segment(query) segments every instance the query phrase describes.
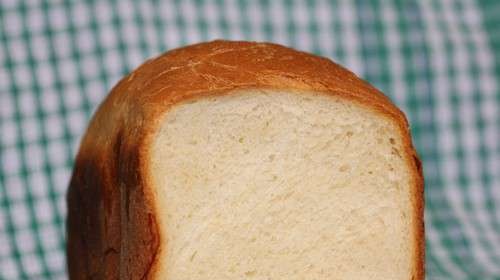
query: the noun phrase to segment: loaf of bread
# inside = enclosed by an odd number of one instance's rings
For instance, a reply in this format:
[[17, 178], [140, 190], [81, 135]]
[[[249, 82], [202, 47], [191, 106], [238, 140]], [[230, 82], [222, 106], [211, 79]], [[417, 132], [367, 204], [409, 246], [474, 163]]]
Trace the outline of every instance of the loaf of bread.
[[380, 92], [345, 69], [327, 59], [268, 43], [214, 41], [173, 50], [145, 63], [118, 83], [96, 112], [81, 143], [68, 193], [67, 252], [70, 279], [153, 279], [178, 280], [271, 279], [275, 280], [326, 279], [418, 280], [424, 278], [423, 178], [420, 164], [414, 149], [405, 115]]

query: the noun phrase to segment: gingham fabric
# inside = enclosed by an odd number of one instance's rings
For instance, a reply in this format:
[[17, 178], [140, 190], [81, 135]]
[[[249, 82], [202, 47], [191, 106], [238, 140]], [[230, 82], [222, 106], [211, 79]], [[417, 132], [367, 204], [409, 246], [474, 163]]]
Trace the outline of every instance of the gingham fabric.
[[422, 158], [426, 182], [426, 279], [500, 279], [500, 30], [500, 1], [445, 0], [441, 1], [282, 1], [201, 0], [197, 1], [48, 1], [34, 0], [28, 1], [0, 0], [0, 279], [66, 279], [65, 258], [65, 194], [79, 141], [94, 110], [116, 82], [146, 59], [178, 46], [218, 38], [272, 41], [326, 56], [338, 61], [386, 93], [408, 115], [417, 149]]

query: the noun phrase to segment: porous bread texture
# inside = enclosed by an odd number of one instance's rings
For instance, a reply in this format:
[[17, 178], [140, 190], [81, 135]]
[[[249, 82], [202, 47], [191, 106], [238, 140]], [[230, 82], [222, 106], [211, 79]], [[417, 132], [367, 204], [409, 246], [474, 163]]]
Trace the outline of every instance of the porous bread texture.
[[414, 159], [405, 151], [404, 135], [397, 122], [372, 108], [344, 98], [312, 92], [255, 89], [241, 91], [222, 96], [210, 96], [176, 104], [163, 117], [149, 151], [149, 172], [153, 179], [154, 193], [161, 244], [156, 260], [155, 279], [393, 279], [412, 279], [418, 255], [414, 227], [415, 211], [412, 207], [413, 181], [409, 163]]
[[[382, 213], [395, 213], [376, 206], [386, 201], [393, 201], [394, 195], [390, 190], [395, 188], [380, 189], [379, 192], [392, 194], [382, 196], [375, 191], [375, 185], [356, 184], [357, 188], [364, 188], [357, 193], [346, 187], [339, 187], [351, 177], [330, 177], [320, 176], [325, 169], [320, 163], [328, 158], [318, 152], [319, 146], [312, 146], [310, 155], [306, 150], [306, 139], [317, 141], [327, 134], [335, 137], [329, 141], [324, 140], [325, 151], [340, 152], [348, 148], [354, 152], [375, 153], [376, 149], [370, 151], [354, 145], [353, 139], [363, 144], [371, 138], [354, 133], [374, 131], [374, 127], [363, 124], [355, 109], [361, 114], [371, 113], [376, 119], [367, 118], [368, 124], [381, 123], [385, 119], [390, 133], [400, 135], [394, 138], [396, 151], [402, 158], [399, 165], [394, 165], [395, 170], [406, 168], [411, 181], [406, 189], [402, 188], [400, 192], [412, 197], [400, 204], [409, 208], [405, 218], [407, 223], [407, 241], [401, 241], [403, 234], [395, 234], [391, 246], [382, 242], [378, 248], [388, 248], [387, 252], [378, 252], [367, 245], [336, 247], [329, 256], [337, 263], [324, 263], [326, 259], [312, 259], [311, 276], [303, 279], [313, 279], [321, 269], [315, 268], [324, 265], [339, 267], [347, 263], [338, 261], [341, 253], [340, 249], [345, 250], [345, 259], [352, 259], [356, 256], [368, 256], [360, 259], [382, 264], [375, 270], [373, 263], [363, 270], [366, 274], [400, 273], [406, 264], [412, 272], [408, 279], [417, 280], [424, 279], [423, 177], [420, 162], [411, 142], [408, 123], [403, 113], [382, 93], [347, 70], [328, 59], [270, 43], [223, 41], [219, 40], [192, 45], [169, 51], [146, 62], [121, 80], [113, 89], [96, 111], [82, 140], [75, 162], [71, 181], [67, 193], [67, 250], [68, 272], [70, 279], [164, 279], [170, 275], [178, 275], [189, 262], [179, 257], [176, 240], [188, 240], [184, 236], [195, 236], [188, 229], [200, 216], [187, 217], [185, 225], [176, 217], [169, 221], [168, 216], [179, 212], [169, 212], [171, 207], [179, 204], [166, 205], [171, 196], [179, 195], [183, 192], [164, 193], [158, 190], [175, 189], [168, 183], [176, 180], [165, 173], [159, 178], [154, 178], [151, 155], [154, 144], [168, 126], [162, 128], [164, 121], [186, 109], [186, 114], [212, 99], [228, 101], [251, 89], [279, 92], [291, 96], [292, 91], [298, 95], [320, 93], [330, 109], [346, 108], [339, 105], [339, 100], [353, 107], [351, 116], [343, 118], [348, 124], [350, 119], [360, 121], [352, 125], [367, 128], [363, 130], [353, 130], [348, 142], [333, 132], [343, 128], [333, 126], [333, 120], [338, 117], [336, 113], [328, 118], [313, 110], [302, 118], [294, 117], [289, 119], [277, 118], [273, 126], [290, 132], [292, 125], [297, 125], [296, 149], [292, 150], [293, 142], [285, 142], [291, 135], [278, 134], [279, 130], [275, 129], [276, 149], [284, 149], [281, 154], [269, 155], [274, 164], [251, 162], [256, 152], [263, 153], [267, 148], [261, 143], [251, 150], [248, 142], [241, 143], [248, 146], [248, 154], [237, 158], [219, 159], [219, 164], [230, 163], [235, 165], [226, 169], [216, 169], [209, 179], [218, 179], [224, 187], [230, 182], [215, 176], [237, 176], [231, 173], [247, 164], [254, 174], [242, 172], [241, 177], [229, 179], [233, 180], [232, 189], [219, 191], [216, 196], [202, 193], [192, 197], [200, 202], [204, 199], [213, 210], [221, 212], [220, 221], [201, 221], [199, 230], [204, 226], [214, 228], [213, 222], [221, 223], [211, 237], [202, 234], [203, 241], [192, 240], [185, 248], [194, 248], [195, 244], [208, 249], [221, 245], [219, 252], [226, 252], [225, 256], [215, 254], [209, 257], [200, 251], [192, 259], [200, 264], [194, 271], [201, 268], [222, 273], [220, 260], [224, 258], [226, 263], [237, 264], [229, 258], [240, 253], [240, 260], [244, 260], [242, 250], [248, 248], [247, 256], [264, 256], [252, 262], [247, 261], [246, 268], [234, 271], [244, 271], [258, 279], [266, 271], [271, 271], [271, 264], [279, 262], [294, 266], [293, 257], [288, 258], [280, 254], [288, 250], [299, 259], [299, 252], [306, 243], [317, 248], [343, 240], [355, 243], [353, 236], [375, 232], [375, 236], [381, 236], [373, 225], [377, 219], [362, 219], [370, 214], [349, 207], [348, 200], [366, 198], [375, 201], [371, 208]], [[291, 247], [273, 247], [272, 251], [281, 253], [268, 256], [261, 250], [243, 246], [235, 235], [225, 237], [228, 243], [217, 243], [228, 228], [233, 216], [247, 217], [253, 226], [236, 225], [235, 231], [246, 228], [248, 234], [262, 232], [269, 227], [265, 223], [274, 225], [274, 231], [268, 233], [270, 239], [274, 238], [279, 240], [256, 239], [253, 246], [275, 244], [297, 244]], [[277, 216], [264, 215], [261, 208], [250, 209], [249, 203], [256, 200], [262, 200], [262, 205], [269, 205], [269, 200], [261, 199], [263, 184], [265, 173], [256, 172], [267, 166], [277, 178], [271, 190], [294, 189], [290, 194], [283, 190], [274, 206], [288, 209]], [[337, 166], [330, 174], [351, 174], [354, 182], [365, 182], [368, 178], [378, 180], [401, 173], [384, 173], [381, 177], [374, 176], [356, 177], [361, 170], [350, 164]], [[222, 198], [230, 199], [242, 187], [257, 191], [244, 203], [236, 203], [239, 212], [224, 212], [221, 207], [231, 208]], [[362, 221], [367, 227], [351, 228], [357, 235], [331, 229], [334, 222], [346, 222], [355, 220]], [[314, 199], [317, 194], [317, 200], [329, 198], [332, 202], [324, 211], [313, 203], [310, 210], [318, 211], [317, 216], [305, 215], [307, 207]], [[201, 162], [191, 167], [209, 167], [198, 157], [203, 154], [210, 163], [210, 153], [194, 144], [192, 148], [196, 155], [192, 160]], [[387, 264], [401, 245], [407, 249], [406, 255], [401, 248], [400, 262], [394, 262], [394, 270], [388, 271]], [[319, 196], [321, 181], [335, 184], [328, 196]], [[332, 131], [323, 132], [315, 126], [326, 120], [332, 121]], [[326, 255], [326, 249], [310, 250], [303, 254], [319, 258]], [[402, 221], [395, 219], [386, 229], [394, 233], [394, 228], [403, 230]], [[290, 106], [281, 108], [289, 115], [293, 97], [279, 97], [290, 102], [279, 102]], [[201, 179], [195, 175], [182, 177], [200, 185]], [[315, 237], [309, 236], [302, 243], [300, 232], [307, 233], [315, 231]], [[255, 129], [246, 129], [247, 136], [241, 141], [250, 141], [252, 132], [257, 133]], [[180, 150], [189, 138], [179, 139], [175, 143]], [[207, 130], [222, 130], [222, 128], [204, 126], [199, 129], [200, 133]], [[333, 240], [319, 241], [314, 246], [313, 239], [328, 236]], [[275, 274], [283, 273], [287, 267], [272, 267]], [[323, 135], [316, 140], [312, 135], [302, 136], [306, 131]], [[234, 118], [235, 124], [248, 128], [248, 123]], [[304, 209], [294, 212], [291, 202], [295, 202]], [[367, 166], [370, 162], [354, 157], [361, 166]], [[295, 177], [282, 174], [293, 174], [302, 169], [304, 175]], [[366, 248], [366, 255], [358, 253], [353, 248]], [[339, 211], [337, 216], [326, 215], [329, 210]], [[293, 267], [291, 271], [302, 273], [303, 267]], [[344, 148], [334, 148], [334, 143], [345, 143]], [[212, 210], [204, 208], [195, 213], [207, 213]], [[283, 159], [284, 153], [293, 160], [289, 162]], [[201, 115], [216, 122], [213, 118], [200, 111]], [[228, 136], [222, 133], [220, 146]], [[213, 266], [209, 267], [202, 260], [213, 262]], [[191, 123], [185, 122], [184, 129], [189, 129]], [[188, 161], [188, 155], [176, 156]], [[279, 166], [296, 169], [285, 169], [280, 173]], [[397, 158], [387, 149], [387, 156]], [[305, 163], [315, 161], [314, 168]], [[314, 228], [319, 225], [323, 227], [324, 232]], [[188, 279], [187, 275], [178, 279], [173, 278], [168, 280]], [[311, 127], [305, 126], [305, 120], [309, 120]], [[368, 237], [367, 244], [376, 244]], [[157, 157], [166, 162], [169, 158]], [[298, 156], [305, 156], [304, 160], [299, 160]], [[254, 273], [250, 267], [257, 267]], [[211, 146], [216, 149], [215, 141]], [[347, 150], [340, 155], [347, 155]]]

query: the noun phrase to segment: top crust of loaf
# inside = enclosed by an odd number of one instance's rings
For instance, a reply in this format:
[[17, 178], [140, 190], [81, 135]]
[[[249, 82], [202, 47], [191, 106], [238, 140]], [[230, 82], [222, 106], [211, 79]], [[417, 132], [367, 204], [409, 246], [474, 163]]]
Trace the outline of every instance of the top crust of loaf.
[[152, 139], [162, 117], [173, 105], [207, 96], [230, 94], [239, 90], [255, 88], [282, 89], [299, 92], [318, 92], [347, 99], [377, 111], [396, 122], [400, 127], [410, 168], [413, 172], [413, 198], [415, 243], [414, 254], [414, 280], [424, 278], [423, 180], [420, 162], [413, 147], [407, 121], [403, 113], [383, 94], [344, 68], [327, 59], [274, 44], [249, 42], [214, 41], [176, 49], [148, 61], [124, 78], [116, 85], [95, 114], [81, 143], [67, 197], [68, 202], [67, 245], [69, 272], [71, 279], [148, 279], [154, 277], [156, 256], [165, 241], [159, 234], [154, 201], [152, 180], [149, 174], [147, 155]]

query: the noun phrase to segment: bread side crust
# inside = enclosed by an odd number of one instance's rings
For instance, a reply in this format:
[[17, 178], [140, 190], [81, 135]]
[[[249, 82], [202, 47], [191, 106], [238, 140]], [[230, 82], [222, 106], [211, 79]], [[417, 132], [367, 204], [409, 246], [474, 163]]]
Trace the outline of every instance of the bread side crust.
[[163, 117], [175, 104], [194, 101], [200, 98], [231, 94], [239, 90], [254, 89], [288, 90], [299, 93], [314, 92], [344, 98], [376, 111], [397, 123], [404, 143], [405, 155], [412, 174], [413, 182], [411, 202], [414, 210], [414, 257], [413, 280], [424, 279], [423, 178], [421, 165], [412, 143], [407, 120], [402, 112], [383, 94], [344, 68], [327, 59], [270, 43], [214, 41], [173, 50], [146, 62], [119, 82], [99, 108], [89, 126], [78, 153], [68, 195], [67, 249], [70, 279], [147, 279], [155, 278], [158, 251], [166, 249], [166, 242], [159, 233], [154, 185], [148, 164], [149, 149]]

